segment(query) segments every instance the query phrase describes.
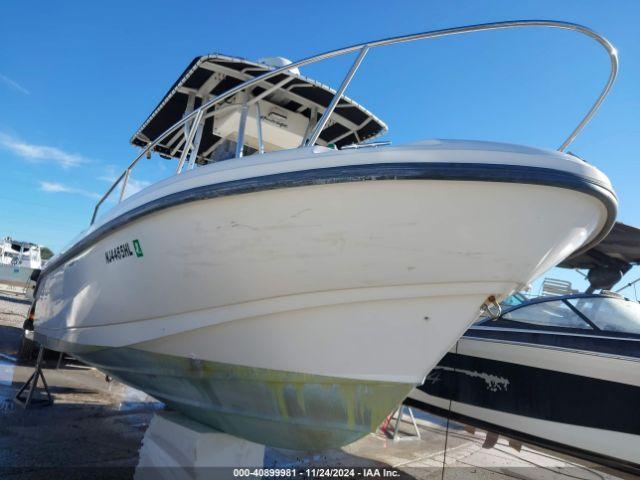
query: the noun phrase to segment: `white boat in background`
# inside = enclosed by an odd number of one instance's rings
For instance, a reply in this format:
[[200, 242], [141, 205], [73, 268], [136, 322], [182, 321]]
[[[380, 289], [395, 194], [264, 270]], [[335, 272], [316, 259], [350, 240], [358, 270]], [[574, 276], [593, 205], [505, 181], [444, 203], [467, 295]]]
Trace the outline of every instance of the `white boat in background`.
[[[481, 307], [498, 301], [570, 255], [599, 241], [614, 224], [617, 202], [608, 178], [594, 167], [563, 151], [598, 108], [615, 78], [617, 60], [612, 45], [584, 27], [549, 20], [479, 25], [395, 38], [345, 48], [279, 67], [222, 55], [196, 57], [131, 140], [143, 150], [98, 203], [90, 227], [75, 244], [49, 261], [38, 284], [35, 306], [35, 338], [49, 348], [65, 351], [152, 395], [185, 414], [218, 429], [263, 444], [287, 448], [317, 450], [347, 444], [375, 429], [475, 320]], [[487, 142], [434, 140], [399, 146], [363, 142], [384, 133], [387, 125], [343, 93], [370, 48], [448, 35], [510, 27], [556, 27], [585, 33], [602, 44], [611, 56], [612, 74], [596, 104], [558, 151]], [[176, 174], [125, 199], [124, 191], [136, 162], [153, 152], [177, 162]], [[299, 74], [298, 67], [351, 52], [359, 55], [337, 92]], [[98, 219], [98, 207], [119, 185], [120, 203]]]
[[0, 289], [6, 289], [10, 290], [17, 289], [22, 292], [26, 292], [30, 283], [36, 279], [42, 266], [40, 247], [33, 243], [15, 240], [10, 237], [5, 237], [0, 244]]

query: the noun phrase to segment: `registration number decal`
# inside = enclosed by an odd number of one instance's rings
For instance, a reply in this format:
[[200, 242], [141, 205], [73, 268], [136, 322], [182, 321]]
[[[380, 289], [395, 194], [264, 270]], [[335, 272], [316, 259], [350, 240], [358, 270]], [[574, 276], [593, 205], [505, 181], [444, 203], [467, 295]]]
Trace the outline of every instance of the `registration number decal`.
[[109, 250], [105, 251], [105, 259], [107, 264], [130, 257], [134, 257], [134, 251], [137, 258], [143, 257], [143, 253], [141, 245], [139, 239], [132, 240], [133, 248], [131, 246], [129, 242], [124, 243], [117, 246]]

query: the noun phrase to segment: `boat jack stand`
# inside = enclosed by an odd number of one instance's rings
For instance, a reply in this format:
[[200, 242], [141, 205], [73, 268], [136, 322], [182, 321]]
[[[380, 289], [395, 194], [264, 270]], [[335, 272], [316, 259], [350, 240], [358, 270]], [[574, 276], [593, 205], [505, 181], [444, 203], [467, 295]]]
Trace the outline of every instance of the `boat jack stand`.
[[[401, 404], [394, 414], [397, 415], [395, 423], [393, 430], [392, 440], [395, 441], [405, 440], [414, 438], [419, 439], [421, 438], [421, 434], [418, 427], [411, 407]], [[407, 410], [411, 419], [415, 432], [415, 436], [408, 435], [404, 435], [400, 436], [399, 429], [399, 425], [401, 420], [403, 416], [403, 412], [405, 409]], [[390, 418], [393, 419], [393, 414]]]
[[[41, 368], [41, 365], [44, 351], [44, 347], [40, 346], [34, 371], [25, 384], [22, 386], [13, 399], [15, 403], [26, 409], [32, 406], [48, 406], [53, 404], [53, 399]], [[46, 394], [46, 398], [34, 398], [34, 393], [36, 393], [37, 385], [39, 379], [42, 379], [44, 390]], [[26, 398], [22, 398], [22, 394], [26, 392]]]

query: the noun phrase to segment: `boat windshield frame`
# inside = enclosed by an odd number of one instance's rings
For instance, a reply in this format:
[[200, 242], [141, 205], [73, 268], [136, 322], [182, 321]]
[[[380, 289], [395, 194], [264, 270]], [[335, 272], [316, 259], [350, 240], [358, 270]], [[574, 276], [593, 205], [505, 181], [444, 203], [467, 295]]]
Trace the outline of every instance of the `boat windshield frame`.
[[[357, 52], [357, 57], [319, 120], [303, 140], [298, 148], [313, 146], [328, 123], [351, 81], [370, 50], [375, 48], [441, 37], [484, 31], [518, 28], [540, 27], [574, 31], [587, 36], [598, 42], [607, 51], [610, 61], [610, 72], [606, 84], [589, 110], [557, 150], [564, 152], [595, 114], [611, 89], [617, 75], [618, 67], [617, 51], [607, 39], [587, 27], [574, 23], [549, 20], [515, 20], [471, 25], [430, 31], [366, 42], [334, 50], [302, 59], [264, 73], [244, 82], [205, 102], [178, 121], [145, 146], [140, 153], [119, 176], [95, 205], [90, 224], [94, 224], [100, 207], [121, 183], [119, 202], [123, 200], [131, 172], [141, 158], [151, 155], [155, 146], [178, 129], [183, 127], [189, 131], [185, 136], [185, 143], [175, 174], [180, 174], [196, 140], [196, 133], [204, 114], [215, 114], [214, 108], [226, 100], [267, 80], [289, 70], [344, 55]], [[238, 145], [242, 145], [243, 130], [242, 125], [238, 134]], [[193, 168], [194, 164], [190, 159], [188, 168]], [[236, 157], [243, 156], [237, 153]]]
[[[517, 324], [523, 323], [521, 321], [504, 317], [510, 313], [536, 305], [554, 302], [560, 302], [565, 305], [578, 317], [588, 325], [593, 333], [619, 335], [640, 337], [640, 332], [633, 332], [617, 330], [604, 329], [599, 325], [597, 320], [593, 319], [583, 308], [574, 304], [571, 300], [592, 299], [596, 299], [628, 302], [636, 305], [640, 310], [640, 302], [635, 301], [618, 294], [612, 293], [580, 293], [576, 294], [552, 296], [548, 296], [535, 298], [503, 310], [499, 317], [495, 319], [489, 318], [481, 319], [470, 328], [491, 326], [493, 322], [500, 321], [513, 322]], [[531, 325], [537, 328], [556, 328], [537, 324], [531, 323]], [[568, 327], [556, 327], [562, 330], [572, 330]]]

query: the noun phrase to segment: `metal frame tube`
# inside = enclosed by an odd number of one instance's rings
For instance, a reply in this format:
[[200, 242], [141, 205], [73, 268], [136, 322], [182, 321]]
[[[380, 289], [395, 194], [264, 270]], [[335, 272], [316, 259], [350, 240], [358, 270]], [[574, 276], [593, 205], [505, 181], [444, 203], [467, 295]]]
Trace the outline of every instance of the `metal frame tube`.
[[256, 102], [256, 125], [258, 141], [258, 153], [263, 155], [264, 151], [264, 145], [263, 140], [262, 129], [261, 110], [259, 102]]
[[302, 147], [305, 145], [305, 141], [308, 137], [310, 133], [314, 128], [317, 123], [317, 107], [314, 106], [310, 108], [309, 123], [308, 123], [300, 146]]
[[356, 59], [344, 79], [341, 85], [309, 137], [304, 143], [306, 146], [310, 145], [314, 145], [335, 109], [339, 101], [342, 97], [345, 91], [361, 64], [370, 48], [365, 45], [360, 51]]
[[593, 116], [608, 94], [617, 76], [618, 64], [617, 51], [608, 40], [587, 27], [575, 23], [547, 20], [517, 20], [513, 21], [497, 22], [430, 31], [416, 34], [389, 38], [350, 46], [303, 59], [263, 74], [233, 88], [204, 104], [200, 108], [208, 108], [215, 103], [222, 101], [234, 95], [238, 92], [289, 70], [357, 51], [366, 46], [370, 48], [411, 42], [419, 40], [484, 31], [518, 28], [538, 27], [553, 28], [578, 32], [595, 40], [606, 50], [610, 58], [611, 68], [608, 80], [596, 101], [579, 124], [558, 150], [564, 151], [580, 132]]
[[183, 148], [183, 151], [179, 160], [178, 166], [175, 173], [179, 174], [181, 171], [186, 159], [186, 157], [192, 146], [193, 140], [199, 124], [202, 117], [204, 113], [204, 109], [198, 109], [194, 120], [189, 129], [189, 132], [185, 140], [185, 144]]
[[241, 158], [243, 155], [244, 141], [247, 119], [248, 112], [249, 106], [248, 107], [249, 93], [247, 89], [244, 94], [243, 103], [241, 109], [241, 113], [239, 122], [239, 126], [236, 149], [235, 156], [237, 158]]
[[124, 196], [131, 170], [129, 167], [125, 172], [124, 179], [123, 177], [123, 182], [120, 193], [118, 202], [120, 203], [123, 200]]
[[194, 142], [189, 155], [189, 159], [187, 169], [190, 170], [194, 168], [202, 136], [204, 125], [204, 117], [200, 117], [202, 118], [198, 124], [193, 127], [197, 129], [195, 135]]
[[606, 51], [610, 60], [610, 73], [607, 81], [596, 100], [579, 123], [557, 150], [563, 152], [570, 145], [593, 117], [610, 91], [617, 75], [618, 69], [618, 62], [617, 51], [608, 40], [592, 30], [582, 25], [566, 22], [547, 20], [516, 20], [512, 21], [496, 22], [430, 31], [409, 35], [394, 37], [350, 46], [309, 57], [265, 73], [247, 81], [202, 104], [199, 108], [184, 117], [178, 122], [166, 130], [145, 148], [118, 178], [101, 198], [95, 206], [91, 222], [93, 224], [100, 206], [124, 177], [127, 171], [133, 168], [141, 157], [151, 150], [168, 135], [192, 119], [243, 90], [248, 89], [275, 76], [288, 72], [289, 70], [350, 53], [383, 46], [393, 45], [421, 40], [475, 32], [517, 28], [551, 28], [574, 31], [587, 36], [599, 43]]

